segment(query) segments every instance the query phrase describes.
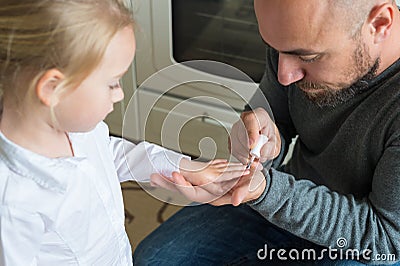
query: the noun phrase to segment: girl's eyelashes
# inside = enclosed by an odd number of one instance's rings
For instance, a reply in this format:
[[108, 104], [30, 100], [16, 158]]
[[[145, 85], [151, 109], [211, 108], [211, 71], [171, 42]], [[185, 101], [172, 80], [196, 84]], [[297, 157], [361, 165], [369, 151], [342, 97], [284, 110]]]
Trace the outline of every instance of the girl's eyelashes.
[[109, 86], [109, 87], [111, 90], [120, 88], [121, 86], [120, 87], [120, 82], [119, 80], [116, 84], [110, 85]]

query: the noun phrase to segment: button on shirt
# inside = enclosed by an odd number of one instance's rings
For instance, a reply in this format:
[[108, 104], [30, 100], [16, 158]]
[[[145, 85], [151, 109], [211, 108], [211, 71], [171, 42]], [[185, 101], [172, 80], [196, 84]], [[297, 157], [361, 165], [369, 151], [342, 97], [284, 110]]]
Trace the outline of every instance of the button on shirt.
[[0, 265], [132, 265], [131, 247], [124, 226], [124, 210], [120, 182], [128, 180], [147, 181], [152, 173], [160, 173], [169, 177], [173, 171], [178, 171], [178, 165], [182, 155], [145, 142], [135, 145], [119, 138], [109, 137], [108, 127], [102, 122], [93, 131], [86, 133], [70, 133], [69, 136], [75, 156], [68, 158], [49, 158], [38, 155], [11, 142], [0, 132]]

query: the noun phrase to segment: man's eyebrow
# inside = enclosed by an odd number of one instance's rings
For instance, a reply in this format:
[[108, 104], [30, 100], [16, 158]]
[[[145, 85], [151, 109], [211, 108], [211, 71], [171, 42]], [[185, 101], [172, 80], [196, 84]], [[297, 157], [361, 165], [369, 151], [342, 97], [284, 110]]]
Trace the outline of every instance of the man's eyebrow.
[[296, 50], [284, 51], [279, 51], [280, 53], [292, 55], [300, 56], [315, 55], [319, 53], [320, 52], [312, 51], [314, 50], [302, 49], [294, 49]]
[[262, 38], [263, 42], [268, 46], [276, 50], [277, 52], [290, 55], [302, 56], [315, 55], [320, 53], [318, 52], [313, 50], [307, 49], [297, 49], [285, 51], [280, 51], [277, 49], [276, 49], [273, 47]]

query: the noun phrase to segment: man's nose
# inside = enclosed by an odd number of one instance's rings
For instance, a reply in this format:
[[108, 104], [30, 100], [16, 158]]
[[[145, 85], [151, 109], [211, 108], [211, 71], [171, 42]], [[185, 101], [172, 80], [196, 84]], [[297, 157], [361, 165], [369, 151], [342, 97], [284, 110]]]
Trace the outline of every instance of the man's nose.
[[293, 55], [279, 54], [278, 71], [278, 80], [282, 85], [287, 86], [303, 79], [305, 75], [305, 71], [301, 67], [299, 63], [297, 58]]

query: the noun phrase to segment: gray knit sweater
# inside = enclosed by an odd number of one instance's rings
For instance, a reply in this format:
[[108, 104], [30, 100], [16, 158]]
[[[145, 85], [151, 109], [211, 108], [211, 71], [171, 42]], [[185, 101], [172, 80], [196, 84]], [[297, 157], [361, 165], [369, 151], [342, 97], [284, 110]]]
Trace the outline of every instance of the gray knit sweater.
[[291, 161], [284, 167], [284, 171], [278, 171], [273, 168], [266, 173], [267, 186], [260, 198], [249, 204], [268, 220], [294, 234], [323, 246], [337, 248], [337, 240], [344, 237], [347, 241], [345, 248], [356, 249], [361, 252], [367, 249], [372, 251], [368, 257], [372, 259], [378, 254], [393, 254], [400, 260], [400, 60], [387, 69], [369, 84], [369, 89], [357, 95], [351, 100], [334, 108], [330, 107], [321, 108], [311, 103], [295, 85], [284, 87], [277, 82], [277, 52], [268, 48], [266, 72], [260, 87], [270, 103], [276, 123], [285, 142], [281, 155], [287, 152], [287, 145], [294, 136], [299, 135]]

